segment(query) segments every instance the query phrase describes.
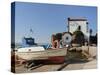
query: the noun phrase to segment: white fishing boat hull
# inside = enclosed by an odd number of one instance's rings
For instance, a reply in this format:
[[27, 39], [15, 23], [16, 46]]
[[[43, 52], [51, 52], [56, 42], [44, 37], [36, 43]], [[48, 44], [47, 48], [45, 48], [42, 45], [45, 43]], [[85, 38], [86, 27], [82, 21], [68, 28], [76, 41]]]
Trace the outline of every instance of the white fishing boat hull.
[[26, 52], [15, 52], [15, 56], [16, 55], [21, 58], [27, 60], [37, 60], [48, 59], [48, 57], [61, 56], [66, 56], [67, 52], [67, 48], [62, 48], [60, 49], [51, 49], [43, 51], [34, 51], [28, 52], [30, 51]]

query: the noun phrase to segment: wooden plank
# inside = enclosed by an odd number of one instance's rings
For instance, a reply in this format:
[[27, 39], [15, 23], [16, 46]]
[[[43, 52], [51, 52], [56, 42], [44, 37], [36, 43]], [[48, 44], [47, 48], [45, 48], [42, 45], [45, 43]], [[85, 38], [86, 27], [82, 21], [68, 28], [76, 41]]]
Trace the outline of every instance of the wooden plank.
[[69, 65], [69, 62], [62, 64], [62, 66], [61, 67], [56, 70], [59, 71], [60, 71]]
[[51, 50], [53, 49], [49, 50], [42, 51], [28, 52], [15, 52], [15, 56], [16, 55], [22, 58], [22, 59], [29, 60], [34, 60], [43, 59], [47, 59], [48, 57], [59, 56], [66, 56], [67, 52], [67, 48], [60, 48], [62, 49]]
[[58, 69], [63, 65], [61, 64], [48, 64], [50, 65], [45, 65], [40, 67], [33, 70], [31, 71], [34, 72], [40, 72], [53, 71], [57, 71], [57, 69]]
[[69, 62], [61, 64], [54, 64], [44, 65], [38, 68], [34, 69], [31, 70], [34, 72], [39, 72], [52, 71], [59, 71], [68, 66], [66, 65], [69, 65]]
[[44, 66], [43, 64], [39, 64], [39, 65], [31, 67], [32, 68], [28, 68], [28, 70], [33, 70], [38, 68]]

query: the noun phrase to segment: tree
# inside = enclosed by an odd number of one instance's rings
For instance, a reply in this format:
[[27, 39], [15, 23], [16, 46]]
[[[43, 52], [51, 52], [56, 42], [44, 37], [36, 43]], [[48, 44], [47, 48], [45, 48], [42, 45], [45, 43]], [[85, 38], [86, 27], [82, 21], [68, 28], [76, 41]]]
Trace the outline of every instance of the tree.
[[81, 29], [80, 25], [77, 30], [73, 33], [73, 38], [72, 42], [78, 44], [83, 45], [85, 40], [84, 38], [84, 34], [81, 30]]

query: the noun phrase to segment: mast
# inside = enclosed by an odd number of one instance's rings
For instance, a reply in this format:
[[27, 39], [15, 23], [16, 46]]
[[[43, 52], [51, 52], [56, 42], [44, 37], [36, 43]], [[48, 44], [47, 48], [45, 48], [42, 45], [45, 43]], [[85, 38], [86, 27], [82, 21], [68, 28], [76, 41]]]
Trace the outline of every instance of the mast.
[[33, 32], [32, 28], [30, 28], [30, 35], [29, 35], [32, 39]]

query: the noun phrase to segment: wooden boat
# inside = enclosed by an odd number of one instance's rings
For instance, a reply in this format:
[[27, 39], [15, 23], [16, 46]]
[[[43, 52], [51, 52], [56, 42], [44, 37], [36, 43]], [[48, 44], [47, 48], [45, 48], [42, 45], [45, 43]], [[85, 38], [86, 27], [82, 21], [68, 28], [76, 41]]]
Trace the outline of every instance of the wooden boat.
[[66, 56], [67, 52], [67, 48], [61, 48], [57, 49], [51, 49], [40, 51], [34, 51], [20, 52], [21, 51], [17, 52], [19, 51], [15, 52], [15, 55], [23, 59], [28, 60], [37, 60], [48, 59], [50, 57], [62, 56]]

